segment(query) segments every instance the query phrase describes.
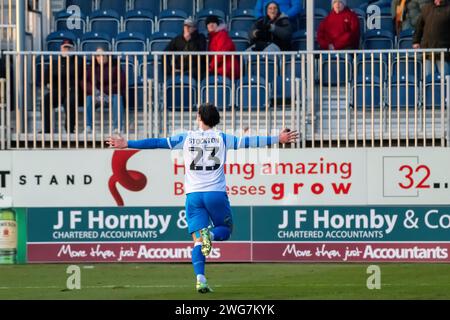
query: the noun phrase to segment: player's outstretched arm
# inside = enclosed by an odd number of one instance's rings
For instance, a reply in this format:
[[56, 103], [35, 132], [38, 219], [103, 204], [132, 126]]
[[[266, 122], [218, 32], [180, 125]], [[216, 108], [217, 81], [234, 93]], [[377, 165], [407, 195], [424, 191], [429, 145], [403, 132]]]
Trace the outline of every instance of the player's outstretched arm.
[[107, 138], [106, 143], [110, 148], [119, 149], [131, 148], [134, 149], [177, 149], [182, 148], [182, 145], [186, 136], [185, 134], [181, 134], [168, 138], [154, 138], [139, 140], [127, 140], [123, 137], [119, 136], [115, 136]]
[[249, 136], [238, 138], [240, 137], [226, 135], [225, 137], [227, 148], [232, 149], [238, 149], [259, 148], [277, 144], [280, 143], [284, 144], [289, 143], [295, 142], [299, 136], [297, 131], [290, 131], [289, 129], [285, 129], [277, 136]]

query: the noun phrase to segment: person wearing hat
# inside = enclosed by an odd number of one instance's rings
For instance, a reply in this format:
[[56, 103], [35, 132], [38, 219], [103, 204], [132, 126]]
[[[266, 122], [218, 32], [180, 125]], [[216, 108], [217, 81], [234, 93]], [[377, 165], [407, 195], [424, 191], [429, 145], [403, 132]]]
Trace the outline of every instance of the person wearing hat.
[[[58, 63], [53, 63], [52, 70], [48, 66], [45, 71], [44, 80], [44, 85], [50, 85], [50, 78], [52, 85], [52, 92], [48, 91], [48, 93], [44, 96], [44, 100], [42, 104], [43, 108], [41, 111], [41, 118], [45, 133], [59, 133], [62, 128], [68, 129], [70, 133], [74, 133], [76, 122], [76, 111], [75, 87], [79, 84], [75, 83], [75, 73], [77, 69], [75, 65], [75, 56], [64, 54], [74, 50], [74, 44], [71, 39], [66, 39], [61, 42], [60, 49], [62, 55], [60, 69], [58, 67]], [[63, 107], [66, 115], [66, 124], [58, 124], [59, 112], [62, 112]], [[78, 90], [78, 94], [81, 95], [81, 90]], [[66, 74], [67, 70], [69, 70], [69, 74]], [[60, 92], [57, 91], [60, 87]]]
[[326, 50], [358, 49], [360, 41], [360, 27], [359, 20], [356, 14], [347, 7], [347, 0], [331, 0], [332, 9], [328, 16], [320, 23], [317, 34], [317, 40], [321, 49]]
[[[205, 23], [207, 28], [209, 39], [208, 52], [233, 52], [237, 50], [227, 31], [226, 24], [220, 22], [219, 16], [211, 15], [206, 18]], [[224, 56], [220, 54], [210, 58], [209, 69], [210, 74], [215, 74], [215, 70], [217, 66], [217, 74], [223, 76], [230, 78], [239, 79], [240, 77], [239, 57], [235, 55], [234, 62], [231, 55]], [[232, 73], [234, 69], [234, 78]]]
[[[172, 39], [168, 45], [166, 49], [167, 52], [185, 52], [206, 51], [206, 37], [202, 34], [198, 32], [197, 27], [196, 21], [190, 18], [184, 20], [183, 33]], [[198, 60], [197, 56], [192, 56], [190, 60], [188, 54], [187, 56], [183, 56], [183, 71], [186, 76], [190, 68], [193, 76], [197, 77], [198, 67]], [[178, 73], [181, 69], [181, 61], [180, 57], [176, 57], [174, 67]], [[169, 75], [173, 72], [170, 67], [167, 71]], [[201, 72], [201, 77], [203, 77], [204, 71], [203, 69]], [[190, 67], [189, 62], [191, 59], [192, 64]]]
[[274, 1], [268, 1], [266, 8], [266, 15], [263, 17], [258, 19], [253, 26], [250, 32], [251, 51], [289, 51], [291, 47], [292, 29], [288, 16], [281, 12], [278, 4]]
[[[279, 6], [279, 10], [287, 15], [291, 19], [293, 19], [302, 12], [303, 5], [301, 0], [277, 0], [277, 5]], [[264, 17], [264, 13], [266, 12], [267, 5], [273, 0], [257, 0], [256, 4], [254, 9], [256, 18]]]

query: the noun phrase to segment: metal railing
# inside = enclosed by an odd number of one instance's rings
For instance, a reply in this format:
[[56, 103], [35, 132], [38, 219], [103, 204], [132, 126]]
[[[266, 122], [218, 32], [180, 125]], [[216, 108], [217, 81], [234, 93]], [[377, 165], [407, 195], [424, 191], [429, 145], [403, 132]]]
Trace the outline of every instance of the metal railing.
[[[449, 81], [440, 70], [448, 68], [446, 57], [448, 50], [408, 50], [281, 52], [147, 52], [71, 52], [65, 56], [54, 52], [7, 52], [7, 80], [2, 87], [5, 91], [6, 107], [2, 108], [4, 116], [3, 145], [7, 148], [103, 148], [106, 137], [118, 131], [130, 139], [167, 136], [177, 132], [196, 128], [197, 107], [206, 101], [215, 104], [221, 112], [220, 130], [239, 135], [255, 134], [266, 135], [285, 127], [301, 131], [301, 140], [293, 147], [304, 148], [339, 147], [450, 146]], [[98, 109], [92, 108], [90, 123], [87, 104], [90, 99], [97, 102]], [[101, 55], [109, 63], [104, 67], [95, 60]], [[89, 73], [94, 75], [89, 90], [87, 86]], [[113, 107], [116, 98], [123, 110]], [[121, 71], [112, 71], [115, 65], [121, 65]], [[95, 86], [95, 77], [103, 79]], [[104, 81], [110, 82], [106, 93]], [[111, 90], [113, 81], [119, 84]], [[54, 75], [47, 80], [47, 74]], [[91, 123], [91, 132], [87, 127]]]
[[16, 9], [14, 1], [10, 0], [1, 0], [0, 3], [0, 55], [5, 50], [15, 50], [16, 32], [16, 14], [15, 9]]

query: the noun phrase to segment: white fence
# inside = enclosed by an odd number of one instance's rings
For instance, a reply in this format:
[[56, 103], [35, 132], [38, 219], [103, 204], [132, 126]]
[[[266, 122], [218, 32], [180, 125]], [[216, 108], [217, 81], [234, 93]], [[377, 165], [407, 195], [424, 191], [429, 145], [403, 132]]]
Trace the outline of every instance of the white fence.
[[[219, 129], [239, 135], [267, 134], [285, 127], [301, 131], [301, 141], [294, 147], [338, 147], [449, 146], [449, 78], [445, 74], [447, 50], [409, 50], [282, 52], [255, 53], [251, 52], [182, 52], [116, 52], [112, 53], [74, 52], [64, 55], [53, 52], [7, 52], [7, 80], [1, 86], [4, 99], [0, 100], [2, 148], [104, 148], [105, 137], [119, 131], [129, 139], [166, 136], [196, 127], [196, 109], [201, 103], [212, 102], [219, 108], [222, 118]], [[99, 64], [100, 55], [107, 64]], [[89, 109], [90, 101], [98, 107]], [[120, 71], [113, 68], [121, 65]]]

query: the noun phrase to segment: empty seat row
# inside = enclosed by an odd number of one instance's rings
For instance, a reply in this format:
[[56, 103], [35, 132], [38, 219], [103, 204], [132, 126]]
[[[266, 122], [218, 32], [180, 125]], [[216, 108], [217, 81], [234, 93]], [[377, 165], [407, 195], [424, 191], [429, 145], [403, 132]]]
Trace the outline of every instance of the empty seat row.
[[257, 0], [237, 0], [235, 1], [223, 0], [144, 0], [66, 0], [65, 4], [65, 8], [69, 8], [71, 6], [78, 6], [84, 14], [89, 15], [97, 10], [113, 10], [124, 16], [128, 10], [148, 10], [156, 15], [165, 10], [182, 10], [192, 17], [198, 11], [208, 8], [220, 10], [227, 15], [231, 13], [235, 9], [254, 9]]
[[[113, 38], [119, 33], [125, 31], [143, 33], [148, 39], [155, 31], [181, 33], [184, 20], [188, 18], [188, 14], [181, 10], [167, 10], [160, 13], [158, 17], [155, 17], [152, 12], [145, 10], [135, 10], [129, 11], [122, 17], [116, 11], [110, 10], [100, 10], [92, 13], [89, 17], [85, 17], [81, 12], [80, 19], [74, 19], [72, 11], [62, 11], [55, 14], [55, 21], [56, 31], [60, 31], [69, 30], [75, 33], [80, 37], [83, 33], [91, 31], [108, 33]], [[256, 21], [253, 10], [239, 9], [233, 12], [229, 20], [229, 30], [249, 30]], [[226, 15], [221, 10], [206, 9], [197, 13], [197, 16], [199, 32], [207, 33], [205, 22], [207, 16], [214, 15], [218, 16], [221, 21], [227, 23]]]

